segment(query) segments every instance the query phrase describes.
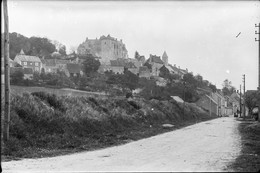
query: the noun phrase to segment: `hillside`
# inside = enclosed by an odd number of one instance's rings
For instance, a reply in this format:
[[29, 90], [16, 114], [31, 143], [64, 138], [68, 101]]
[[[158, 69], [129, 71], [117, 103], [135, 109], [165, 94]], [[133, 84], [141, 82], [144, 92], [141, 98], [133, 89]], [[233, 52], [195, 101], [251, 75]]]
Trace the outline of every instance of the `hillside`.
[[[18, 95], [12, 95], [11, 102], [11, 110], [10, 139], [8, 143], [2, 148], [4, 159], [12, 158], [37, 157], [49, 156], [83, 150], [90, 150], [120, 144], [154, 135], [181, 127], [190, 124], [210, 119], [215, 117], [209, 117], [208, 114], [193, 104], [186, 103], [184, 109], [182, 104], [178, 103], [173, 100], [165, 101], [161, 101], [154, 99], [149, 101], [141, 98], [130, 99], [110, 97], [112, 98], [59, 96], [38, 92], [30, 94], [25, 92], [22, 96]], [[164, 129], [162, 125], [166, 123], [174, 125], [173, 127]]]

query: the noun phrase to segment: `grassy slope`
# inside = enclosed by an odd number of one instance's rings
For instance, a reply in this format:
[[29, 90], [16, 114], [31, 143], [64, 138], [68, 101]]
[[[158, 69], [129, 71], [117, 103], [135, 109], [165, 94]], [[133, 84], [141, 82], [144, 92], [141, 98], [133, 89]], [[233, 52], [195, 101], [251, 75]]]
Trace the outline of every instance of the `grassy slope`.
[[[207, 113], [192, 104], [185, 104], [185, 115], [183, 115], [183, 105], [173, 101], [165, 101], [137, 99], [128, 100], [124, 98], [84, 97], [74, 97], [60, 96], [58, 97], [44, 94], [42, 95], [32, 95], [27, 93], [21, 96], [17, 95], [12, 95], [11, 104], [11, 118], [10, 133], [11, 137], [9, 143], [3, 146], [2, 150], [4, 155], [3, 160], [28, 157], [40, 157], [51, 156], [85, 150], [91, 150], [116, 145], [122, 144], [127, 142], [144, 138], [175, 129], [198, 122], [214, 118], [215, 117], [209, 117]], [[166, 129], [162, 128], [162, 123], [170, 123], [176, 125], [172, 128]]]
[[239, 126], [239, 131], [241, 136], [242, 142], [242, 149], [241, 154], [230, 167], [235, 171], [240, 172], [259, 172], [260, 170], [260, 123], [250, 119], [248, 120], [241, 120], [241, 122]]

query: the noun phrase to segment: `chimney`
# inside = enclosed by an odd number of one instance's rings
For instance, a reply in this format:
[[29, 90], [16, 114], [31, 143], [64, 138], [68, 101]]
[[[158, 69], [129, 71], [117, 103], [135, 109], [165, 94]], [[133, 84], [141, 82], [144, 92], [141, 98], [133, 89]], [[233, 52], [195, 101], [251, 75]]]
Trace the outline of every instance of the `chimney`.
[[180, 69], [180, 66], [177, 67]]
[[176, 64], [174, 64], [174, 67], [176, 67]]
[[186, 68], [187, 73], [188, 72], [188, 68]]

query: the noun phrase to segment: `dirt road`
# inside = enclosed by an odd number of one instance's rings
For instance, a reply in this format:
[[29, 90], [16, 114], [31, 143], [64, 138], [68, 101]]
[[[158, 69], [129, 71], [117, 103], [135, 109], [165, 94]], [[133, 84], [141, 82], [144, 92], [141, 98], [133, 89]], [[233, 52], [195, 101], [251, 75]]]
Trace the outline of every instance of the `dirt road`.
[[26, 159], [18, 161], [3, 162], [2, 165], [4, 172], [60, 172], [95, 171], [208, 171], [233, 171], [226, 169], [226, 166], [234, 160], [239, 155], [240, 149], [240, 137], [237, 128], [239, 122], [232, 117], [224, 117], [196, 124], [188, 127], [145, 139], [133, 142], [120, 146], [89, 152], [85, 152], [51, 158], [33, 159]]

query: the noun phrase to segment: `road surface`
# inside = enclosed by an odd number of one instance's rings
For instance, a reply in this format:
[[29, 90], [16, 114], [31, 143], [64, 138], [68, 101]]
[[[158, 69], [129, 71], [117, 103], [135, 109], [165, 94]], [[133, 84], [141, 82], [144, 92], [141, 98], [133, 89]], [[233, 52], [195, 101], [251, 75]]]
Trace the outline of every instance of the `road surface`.
[[89, 152], [85, 152], [49, 158], [31, 159], [25, 159], [17, 161], [3, 162], [2, 167], [4, 172], [53, 172], [102, 171], [179, 171], [208, 171], [233, 171], [226, 168], [240, 153], [240, 142], [241, 140], [237, 128], [239, 122], [232, 117], [224, 117], [192, 125], [181, 129], [133, 142], [123, 145]]

